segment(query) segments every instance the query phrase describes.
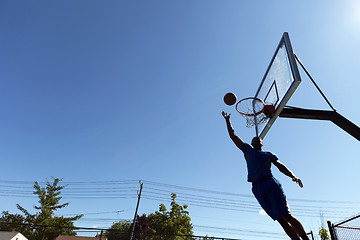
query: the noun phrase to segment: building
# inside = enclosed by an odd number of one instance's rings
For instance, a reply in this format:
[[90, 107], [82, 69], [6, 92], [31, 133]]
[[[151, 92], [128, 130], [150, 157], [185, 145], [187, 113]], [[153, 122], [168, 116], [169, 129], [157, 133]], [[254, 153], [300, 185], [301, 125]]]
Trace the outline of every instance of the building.
[[20, 233], [16, 232], [12, 232], [0, 231], [0, 240], [28, 240], [27, 238]]
[[[58, 240], [98, 240], [101, 238], [99, 237], [90, 237], [74, 236], [60, 235], [55, 239]], [[107, 240], [107, 238], [103, 237], [102, 236], [101, 240]], [[1, 238], [0, 240], [2, 240]]]

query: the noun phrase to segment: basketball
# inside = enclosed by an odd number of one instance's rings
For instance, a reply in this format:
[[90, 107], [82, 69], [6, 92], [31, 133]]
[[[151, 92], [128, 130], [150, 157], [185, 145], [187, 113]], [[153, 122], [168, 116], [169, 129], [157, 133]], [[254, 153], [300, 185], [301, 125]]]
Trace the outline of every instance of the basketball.
[[225, 93], [224, 100], [225, 104], [230, 105], [234, 105], [236, 102], [237, 98], [235, 94], [233, 93], [227, 93], [226, 95]]

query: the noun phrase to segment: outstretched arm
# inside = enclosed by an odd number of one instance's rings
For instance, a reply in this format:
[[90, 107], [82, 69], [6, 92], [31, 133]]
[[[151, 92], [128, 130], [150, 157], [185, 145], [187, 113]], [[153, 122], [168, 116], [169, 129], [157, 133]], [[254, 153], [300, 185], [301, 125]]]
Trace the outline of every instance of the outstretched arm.
[[235, 135], [235, 133], [230, 121], [230, 118], [231, 114], [228, 114], [223, 111], [222, 114], [226, 121], [227, 128], [229, 135], [231, 139], [239, 149], [243, 150], [244, 144], [241, 138]]
[[294, 175], [290, 169], [289, 169], [282, 163], [278, 160], [274, 161], [273, 162], [273, 163], [279, 170], [281, 172], [285, 175], [291, 178], [292, 178], [292, 180], [298, 184], [302, 189], [303, 186], [302, 181]]

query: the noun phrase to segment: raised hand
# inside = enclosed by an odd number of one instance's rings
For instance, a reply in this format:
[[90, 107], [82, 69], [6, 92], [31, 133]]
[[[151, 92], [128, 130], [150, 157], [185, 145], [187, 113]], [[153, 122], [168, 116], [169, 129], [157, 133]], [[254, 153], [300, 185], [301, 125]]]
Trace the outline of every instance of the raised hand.
[[231, 114], [226, 113], [223, 111], [222, 110], [222, 114], [225, 119], [228, 120], [230, 119]]

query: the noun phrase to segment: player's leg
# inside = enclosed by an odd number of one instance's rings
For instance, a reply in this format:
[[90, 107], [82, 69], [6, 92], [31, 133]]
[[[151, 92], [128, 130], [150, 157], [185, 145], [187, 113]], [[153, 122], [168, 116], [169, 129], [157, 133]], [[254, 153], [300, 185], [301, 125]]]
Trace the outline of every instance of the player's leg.
[[309, 240], [309, 239], [305, 231], [303, 226], [299, 220], [290, 214], [291, 215], [286, 215], [282, 217], [285, 218], [285, 219], [293, 228], [300, 237], [305, 240]]
[[289, 207], [287, 203], [286, 197], [280, 183], [274, 178], [269, 178], [253, 183], [252, 191], [254, 195], [262, 207], [273, 220], [277, 220], [280, 224], [284, 230], [287, 235], [293, 240], [300, 240], [300, 236], [306, 240], [308, 239], [305, 231], [300, 222], [295, 218], [291, 214]]
[[283, 215], [279, 217], [277, 221], [278, 221], [284, 230], [287, 235], [293, 240], [300, 240], [299, 236], [295, 230], [290, 224], [284, 216], [285, 215]]
[[307, 237], [305, 232], [301, 224], [297, 219], [292, 216], [285, 194], [280, 183], [273, 177], [272, 186], [273, 186], [271, 190], [268, 194], [268, 197], [272, 206], [272, 211], [275, 216], [275, 218], [280, 224], [288, 236], [292, 239], [299, 239], [303, 234]]

